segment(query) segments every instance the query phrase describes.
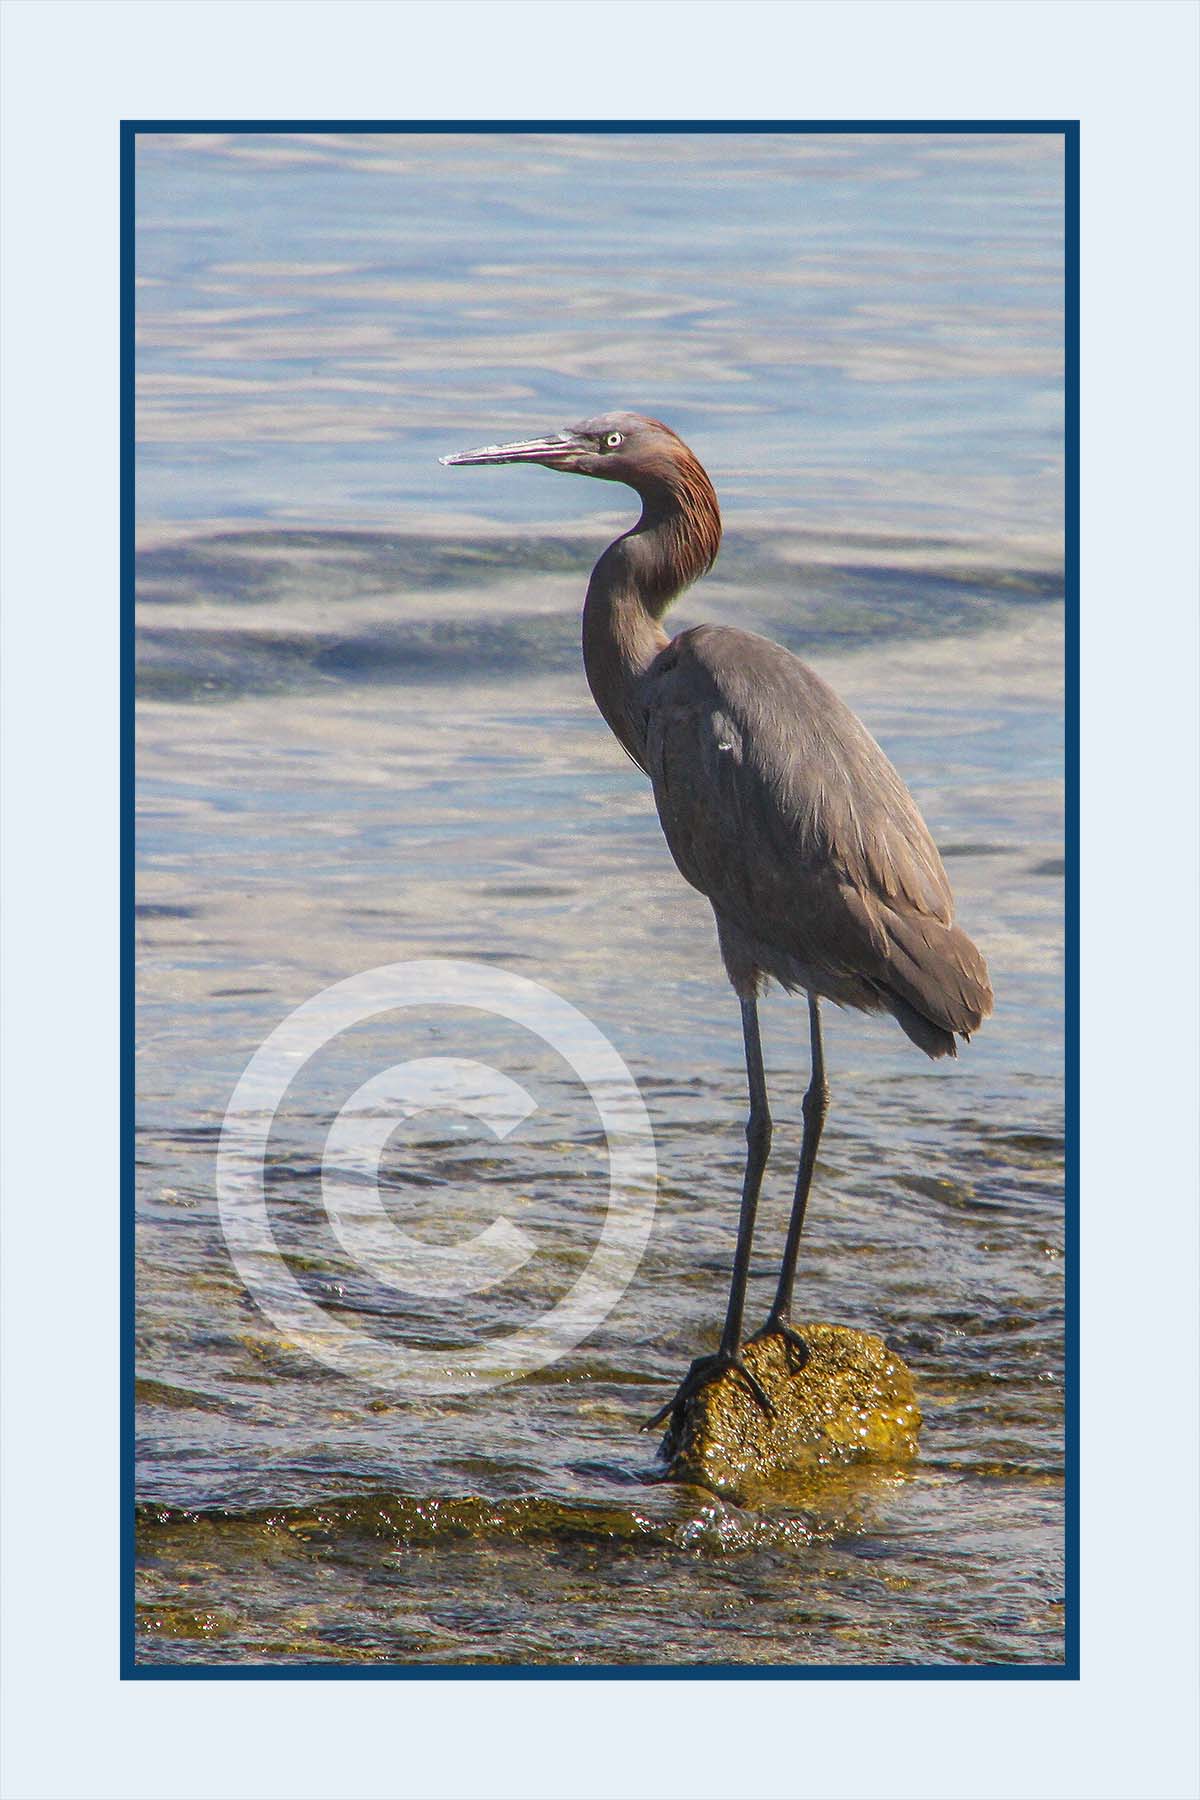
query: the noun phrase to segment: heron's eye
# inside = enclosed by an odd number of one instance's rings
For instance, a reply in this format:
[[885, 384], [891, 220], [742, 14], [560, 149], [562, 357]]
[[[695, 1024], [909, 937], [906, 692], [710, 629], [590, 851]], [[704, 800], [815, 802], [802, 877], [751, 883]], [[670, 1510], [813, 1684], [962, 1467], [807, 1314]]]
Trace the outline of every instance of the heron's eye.
[[615, 431], [608, 434], [605, 440], [605, 446], [610, 449], [614, 449], [620, 446], [623, 441], [622, 433]]

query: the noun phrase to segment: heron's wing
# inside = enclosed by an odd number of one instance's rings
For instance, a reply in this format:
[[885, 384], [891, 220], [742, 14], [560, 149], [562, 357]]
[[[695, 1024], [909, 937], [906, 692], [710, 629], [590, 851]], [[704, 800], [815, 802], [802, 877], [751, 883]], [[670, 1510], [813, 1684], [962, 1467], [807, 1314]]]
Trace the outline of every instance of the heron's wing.
[[952, 896], [939, 854], [910, 794], [879, 746], [834, 692], [790, 652], [751, 633], [701, 626], [674, 639], [647, 672], [642, 685], [648, 766], [667, 843], [681, 872], [752, 945], [767, 946], [817, 975], [822, 990], [860, 1005], [874, 991], [895, 995], [945, 1030], [972, 1030], [991, 1005], [986, 969], [973, 944], [952, 924]]
[[909, 792], [876, 742], [830, 687], [790, 652], [751, 633], [709, 626], [682, 633], [658, 658], [645, 679], [648, 762], [668, 842], [684, 876], [736, 917], [743, 911], [742, 897], [751, 898], [755, 917], [770, 916], [778, 893], [794, 911], [798, 886], [829, 875], [863, 895], [949, 924], [953, 899], [940, 857]]

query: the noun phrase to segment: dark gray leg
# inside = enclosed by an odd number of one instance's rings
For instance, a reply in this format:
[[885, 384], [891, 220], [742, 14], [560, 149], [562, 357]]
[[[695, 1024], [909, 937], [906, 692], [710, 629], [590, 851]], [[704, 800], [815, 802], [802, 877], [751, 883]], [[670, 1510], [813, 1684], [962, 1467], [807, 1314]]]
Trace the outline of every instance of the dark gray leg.
[[746, 1128], [747, 1152], [737, 1241], [726, 1316], [720, 1348], [722, 1354], [732, 1354], [740, 1348], [744, 1305], [758, 1200], [772, 1140], [772, 1126], [766, 1089], [756, 1000], [742, 1000], [742, 1016], [750, 1105]]
[[802, 1104], [804, 1127], [795, 1194], [775, 1300], [761, 1334], [780, 1333], [808, 1356], [803, 1341], [791, 1328], [790, 1313], [800, 1241], [821, 1132], [828, 1110], [830, 1095], [825, 1075], [818, 998], [809, 994], [811, 1058], [811, 1080]]
[[741, 1001], [744, 1043], [751, 1111], [746, 1124], [747, 1151], [738, 1232], [727, 1312], [717, 1355], [696, 1359], [673, 1399], [642, 1427], [649, 1430], [660, 1424], [693, 1394], [730, 1368], [736, 1369], [768, 1416], [774, 1410], [760, 1383], [741, 1362], [740, 1349], [745, 1299], [758, 1199], [771, 1145], [772, 1129], [764, 1072], [756, 999], [750, 998]]

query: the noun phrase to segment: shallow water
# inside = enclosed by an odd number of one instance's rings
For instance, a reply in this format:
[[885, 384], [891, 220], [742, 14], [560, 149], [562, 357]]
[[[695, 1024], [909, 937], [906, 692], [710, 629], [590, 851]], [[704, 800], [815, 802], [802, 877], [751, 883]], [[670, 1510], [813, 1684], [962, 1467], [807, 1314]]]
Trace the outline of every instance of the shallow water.
[[[139, 193], [144, 395], [139, 488], [138, 1265], [139, 1656], [150, 1662], [1045, 1663], [1063, 1656], [1062, 620], [1059, 545], [1057, 149], [1044, 140], [849, 140], [722, 140], [553, 142], [310, 139], [143, 142]], [[620, 496], [535, 471], [438, 471], [436, 452], [650, 398], [684, 432], [700, 421], [729, 532], [718, 568], [677, 612], [758, 628], [806, 655], [861, 713], [907, 778], [943, 850], [963, 921], [989, 956], [998, 1012], [955, 1065], [928, 1065], [890, 1024], [825, 1009], [833, 1101], [805, 1236], [797, 1312], [880, 1331], [913, 1367], [925, 1416], [920, 1459], [908, 1469], [837, 1469], [750, 1508], [654, 1482], [654, 1444], [635, 1429], [719, 1332], [736, 1216], [744, 1084], [736, 1003], [721, 973], [709, 909], [674, 873], [644, 784], [595, 714], [578, 665], [578, 598]], [[602, 1325], [566, 1356], [524, 1379], [470, 1396], [363, 1388], [288, 1343], [244, 1291], [217, 1224], [214, 1160], [226, 1106], [248, 1058], [285, 1015], [324, 985], [392, 960], [461, 957], [543, 981], [599, 1025], [635, 1075], [653, 1123], [659, 1170], [655, 1223], [638, 1271]], [[274, 1123], [266, 1165], [270, 1221], [297, 1281], [326, 1314], [382, 1341], [444, 1352], [500, 1338], [557, 1303], [592, 1255], [606, 1213], [606, 1156], [595, 1108], [560, 1056], [523, 1028], [463, 1007], [390, 1012], [342, 1033], [298, 1074]], [[461, 1245], [503, 1213], [534, 1248], [521, 1270], [469, 1296], [406, 1293], [377, 1281], [344, 1250], [321, 1206], [321, 1146], [347, 1095], [389, 1064], [421, 1056], [472, 1057], [522, 1084], [537, 1107], [502, 1143], [448, 1111], [401, 1123], [384, 1156], [388, 1213], [426, 1245]], [[765, 1309], [783, 1234], [807, 1066], [803, 1007], [777, 994], [763, 1008], [777, 1141], [762, 1210], [749, 1310]]]

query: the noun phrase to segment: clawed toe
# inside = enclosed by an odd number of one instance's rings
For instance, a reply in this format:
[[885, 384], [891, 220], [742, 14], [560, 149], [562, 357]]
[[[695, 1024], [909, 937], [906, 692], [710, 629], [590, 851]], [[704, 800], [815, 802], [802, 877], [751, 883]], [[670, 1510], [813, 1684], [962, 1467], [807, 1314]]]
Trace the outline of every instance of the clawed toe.
[[775, 1407], [761, 1384], [739, 1356], [730, 1365], [741, 1377], [766, 1417], [773, 1419], [776, 1415]]
[[739, 1352], [719, 1352], [712, 1356], [698, 1359], [692, 1365], [676, 1393], [641, 1429], [645, 1431], [656, 1429], [670, 1417], [676, 1417], [690, 1398], [731, 1370], [738, 1374], [767, 1418], [775, 1418], [775, 1408], [761, 1383], [746, 1365]]
[[809, 1346], [801, 1335], [785, 1320], [768, 1318], [762, 1327], [747, 1341], [752, 1343], [761, 1341], [772, 1336], [781, 1337], [791, 1350], [795, 1352], [798, 1360], [792, 1372], [799, 1373], [807, 1364], [810, 1354]]
[[686, 1397], [679, 1392], [650, 1418], [642, 1423], [639, 1429], [644, 1432], [652, 1431], [663, 1424], [669, 1416], [673, 1414], [677, 1407], [681, 1406]]

